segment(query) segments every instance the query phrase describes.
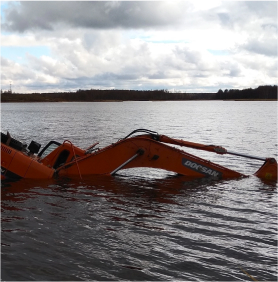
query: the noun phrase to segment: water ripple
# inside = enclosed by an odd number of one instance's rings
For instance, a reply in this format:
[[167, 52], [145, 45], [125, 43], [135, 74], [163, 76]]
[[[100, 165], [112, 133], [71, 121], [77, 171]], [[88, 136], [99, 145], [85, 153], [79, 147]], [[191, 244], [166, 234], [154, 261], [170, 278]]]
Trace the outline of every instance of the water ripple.
[[[151, 281], [166, 280], [201, 281], [243, 281], [250, 280], [243, 270], [261, 281], [277, 281], [277, 183], [265, 183], [255, 177], [227, 181], [197, 180], [191, 181], [164, 171], [156, 170], [137, 169], [120, 172], [116, 177], [89, 177], [85, 179], [66, 179], [42, 181], [23, 180], [1, 188], [1, 246], [1, 275], [3, 280], [54, 280], [58, 281], [101, 280], [144, 280]], [[51, 139], [61, 140], [68, 138], [83, 148], [99, 140], [102, 146], [107, 145], [126, 135], [137, 127], [148, 128], [173, 137], [203, 143], [225, 145], [233, 150], [256, 155], [258, 151], [262, 156], [277, 156], [277, 137], [272, 127], [266, 126], [269, 120], [275, 121], [276, 104], [266, 102], [262, 108], [259, 102], [242, 103], [238, 102], [225, 103], [221, 101], [207, 102], [181, 102], [79, 103], [2, 104], [2, 126], [23, 141], [36, 140], [44, 145]], [[227, 158], [197, 152], [201, 156], [246, 173], [253, 173], [259, 164], [234, 157]]]

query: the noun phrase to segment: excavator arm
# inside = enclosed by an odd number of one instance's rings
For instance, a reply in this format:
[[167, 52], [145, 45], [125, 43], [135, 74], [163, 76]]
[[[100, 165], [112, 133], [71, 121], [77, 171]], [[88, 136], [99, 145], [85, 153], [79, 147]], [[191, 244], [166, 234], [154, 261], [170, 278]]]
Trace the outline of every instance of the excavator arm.
[[125, 139], [133, 134], [137, 132], [148, 132], [148, 135], [144, 135], [147, 136], [151, 136], [152, 139], [165, 143], [182, 146], [190, 148], [212, 152], [219, 154], [228, 154], [235, 155], [248, 158], [255, 159], [263, 161], [267, 160], [267, 158], [263, 158], [255, 156], [252, 156], [240, 153], [229, 151], [223, 147], [222, 146], [210, 145], [206, 145], [198, 143], [191, 142], [172, 138], [165, 135], [159, 135], [158, 133], [144, 129], [137, 129], [124, 138]]
[[264, 161], [264, 164], [262, 166], [254, 175], [260, 178], [268, 180], [277, 180], [277, 161], [273, 158], [263, 158], [256, 156], [249, 155], [236, 152], [229, 151], [226, 149], [220, 146], [210, 145], [205, 145], [197, 143], [190, 142], [171, 138], [164, 135], [160, 135], [159, 137], [159, 141], [176, 145], [183, 146], [200, 150], [206, 150], [204, 151], [214, 152], [218, 154], [227, 154], [234, 155], [251, 159], [255, 159], [257, 160]]
[[[175, 172], [179, 174], [194, 178], [199, 177], [228, 178], [235, 178], [245, 176], [245, 175], [235, 171], [198, 157], [166, 144], [177, 145], [212, 152], [219, 154], [230, 154], [264, 161], [263, 165], [254, 175], [264, 179], [277, 180], [277, 161], [273, 158], [263, 158], [229, 151], [221, 146], [207, 145], [175, 139], [164, 135], [160, 135], [156, 132], [144, 129], [137, 129], [116, 143], [90, 154], [85, 155], [74, 162], [69, 163], [58, 169], [59, 175], [77, 175], [104, 174], [114, 175], [118, 170], [137, 167], [143, 167], [158, 168]], [[142, 135], [131, 137], [134, 133], [146, 133]]]
[[140, 167], [158, 168], [174, 172], [191, 178], [210, 177], [221, 179], [222, 178], [235, 178], [245, 175], [200, 158], [168, 145], [158, 141], [154, 140], [148, 136], [135, 136], [137, 137], [127, 138], [93, 153], [78, 159], [77, 162], [72, 162], [59, 169], [59, 175], [82, 175], [100, 174], [113, 175], [121, 169]]
[[[264, 165], [255, 173], [256, 176], [269, 179], [277, 179], [277, 163], [275, 159], [267, 159], [235, 153], [228, 152], [225, 148], [219, 146], [209, 145], [205, 145], [171, 138], [164, 135], [160, 135], [153, 131], [142, 129], [134, 131], [116, 143], [102, 149], [86, 155], [76, 160], [61, 167], [56, 171], [60, 175], [81, 175], [102, 174], [113, 175], [118, 171], [122, 169], [141, 167], [159, 168], [177, 173], [191, 178], [210, 177], [220, 179], [241, 177], [245, 175], [214, 163], [195, 156], [184, 151], [168, 145], [169, 144], [183, 146], [213, 152], [220, 154], [233, 154], [259, 159], [265, 161]], [[131, 135], [141, 132], [146, 134], [132, 137]]]
[[7, 135], [1, 133], [1, 179], [37, 178], [38, 179], [51, 178], [55, 176], [81, 176], [96, 174], [109, 175], [113, 175], [122, 169], [141, 167], [156, 168], [171, 171], [192, 178], [208, 177], [217, 179], [234, 178], [246, 176], [238, 172], [224, 167], [181, 150], [176, 147], [171, 145], [175, 145], [222, 154], [229, 154], [264, 161], [260, 169], [254, 174], [260, 178], [270, 180], [277, 180], [277, 161], [273, 158], [263, 158], [229, 151], [223, 147], [212, 145], [207, 145], [175, 139], [164, 135], [160, 135], [156, 132], [144, 129], [139, 129], [132, 132], [124, 138], [109, 146], [100, 149], [96, 148], [97, 142], [85, 150], [80, 149], [67, 140], [62, 144], [55, 141], [52, 141], [44, 147], [38, 155], [34, 155], [38, 152], [40, 145], [33, 140], [27, 149], [23, 144]]
[[175, 145], [183, 146], [195, 149], [207, 151], [212, 152], [214, 152], [218, 154], [223, 154], [227, 153], [227, 150], [224, 148], [220, 146], [210, 145], [206, 145], [192, 142], [181, 140], [175, 139], [164, 135], [160, 135], [159, 137], [159, 141], [165, 143], [167, 143]]

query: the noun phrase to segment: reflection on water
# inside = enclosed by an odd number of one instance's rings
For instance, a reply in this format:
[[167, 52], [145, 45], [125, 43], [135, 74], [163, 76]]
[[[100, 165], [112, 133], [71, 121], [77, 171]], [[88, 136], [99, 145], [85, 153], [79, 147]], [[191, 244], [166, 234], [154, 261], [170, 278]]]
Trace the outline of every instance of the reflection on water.
[[[179, 280], [191, 281], [199, 280], [218, 281], [251, 280], [241, 268], [260, 281], [277, 281], [277, 183], [264, 182], [253, 176], [241, 179], [216, 181], [207, 179], [191, 180], [162, 170], [138, 170], [121, 171], [114, 177], [93, 176], [81, 179], [25, 180], [1, 185], [1, 253], [1, 276], [3, 280], [37, 280], [54, 281], [105, 280]], [[105, 146], [117, 140], [136, 128], [148, 128], [173, 137], [204, 143], [222, 145], [247, 154], [277, 157], [277, 139], [272, 127], [265, 126], [269, 120], [275, 120], [273, 105], [267, 102], [262, 110], [261, 104], [219, 103], [166, 103], [139, 102], [135, 103], [57, 103], [31, 104], [2, 104], [2, 123], [11, 133], [22, 134], [19, 139], [32, 139], [44, 144], [51, 139], [69, 139], [84, 148], [98, 140]], [[204, 157], [245, 173], [254, 172], [257, 164], [236, 158], [225, 158], [204, 153]]]
[[[252, 178], [230, 181], [216, 181], [204, 179], [193, 180], [172, 176], [160, 180], [133, 176], [119, 175], [115, 177], [95, 176], [80, 180], [66, 179], [39, 181], [22, 180], [2, 187], [2, 277], [8, 280], [27, 279], [38, 280], [42, 275], [45, 279], [66, 280], [111, 280], [118, 279], [141, 280], [164, 280], [173, 278], [187, 280], [199, 279], [228, 281], [247, 278], [239, 266], [264, 279], [273, 280], [275, 276], [276, 255], [275, 226], [276, 213], [271, 210], [276, 193], [271, 186], [265, 185], [253, 190], [254, 196], [248, 199], [245, 195], [251, 191], [241, 191], [242, 182], [258, 185], [258, 178]], [[269, 219], [273, 220], [272, 226]], [[24, 267], [24, 273], [20, 267]]]

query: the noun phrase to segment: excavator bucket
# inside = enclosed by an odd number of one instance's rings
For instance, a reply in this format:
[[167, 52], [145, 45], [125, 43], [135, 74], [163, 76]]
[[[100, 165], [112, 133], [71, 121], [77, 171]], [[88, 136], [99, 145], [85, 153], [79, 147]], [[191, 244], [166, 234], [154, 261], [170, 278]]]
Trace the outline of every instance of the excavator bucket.
[[254, 175], [262, 179], [267, 180], [277, 180], [277, 161], [273, 158], [267, 158], [265, 162], [261, 167]]

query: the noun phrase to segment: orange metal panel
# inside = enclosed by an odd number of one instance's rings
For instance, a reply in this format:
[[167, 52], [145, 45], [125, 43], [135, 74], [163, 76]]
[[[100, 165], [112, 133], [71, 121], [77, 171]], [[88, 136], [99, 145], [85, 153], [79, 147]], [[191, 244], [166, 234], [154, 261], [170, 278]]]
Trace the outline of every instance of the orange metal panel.
[[13, 158], [10, 164], [7, 168], [10, 171], [16, 174], [21, 177], [24, 177], [27, 171], [30, 164], [31, 164], [32, 160], [30, 157], [26, 156], [21, 152], [16, 150]]
[[4, 167], [6, 169], [8, 168], [16, 152], [15, 150], [1, 143], [1, 167]]
[[277, 180], [277, 162], [274, 158], [270, 158], [266, 160], [266, 161], [262, 166], [254, 175], [260, 178], [267, 180]]
[[27, 170], [25, 176], [24, 174], [24, 178], [41, 179], [45, 179], [52, 178], [53, 174], [54, 174], [55, 170], [44, 165], [40, 163], [39, 163], [35, 160], [33, 160]]
[[48, 167], [43, 165], [44, 164], [39, 163], [33, 158], [27, 155], [20, 151], [15, 150], [12, 148], [1, 143], [1, 166], [6, 169], [19, 176], [24, 178], [43, 179], [53, 177], [54, 169]]
[[[98, 152], [79, 160], [78, 163], [81, 175], [98, 174], [109, 174], [114, 170], [133, 156], [135, 155], [139, 148], [144, 150], [144, 154], [137, 157], [124, 167], [125, 168], [144, 167], [159, 168], [171, 171], [191, 177], [206, 177], [229, 178], [239, 177], [244, 175], [237, 172], [218, 165], [194, 156], [180, 150], [150, 139], [142, 137], [132, 137], [134, 138], [125, 139], [103, 149]], [[72, 162], [71, 166], [67, 166], [59, 171], [59, 175], [79, 175], [76, 164]]]

